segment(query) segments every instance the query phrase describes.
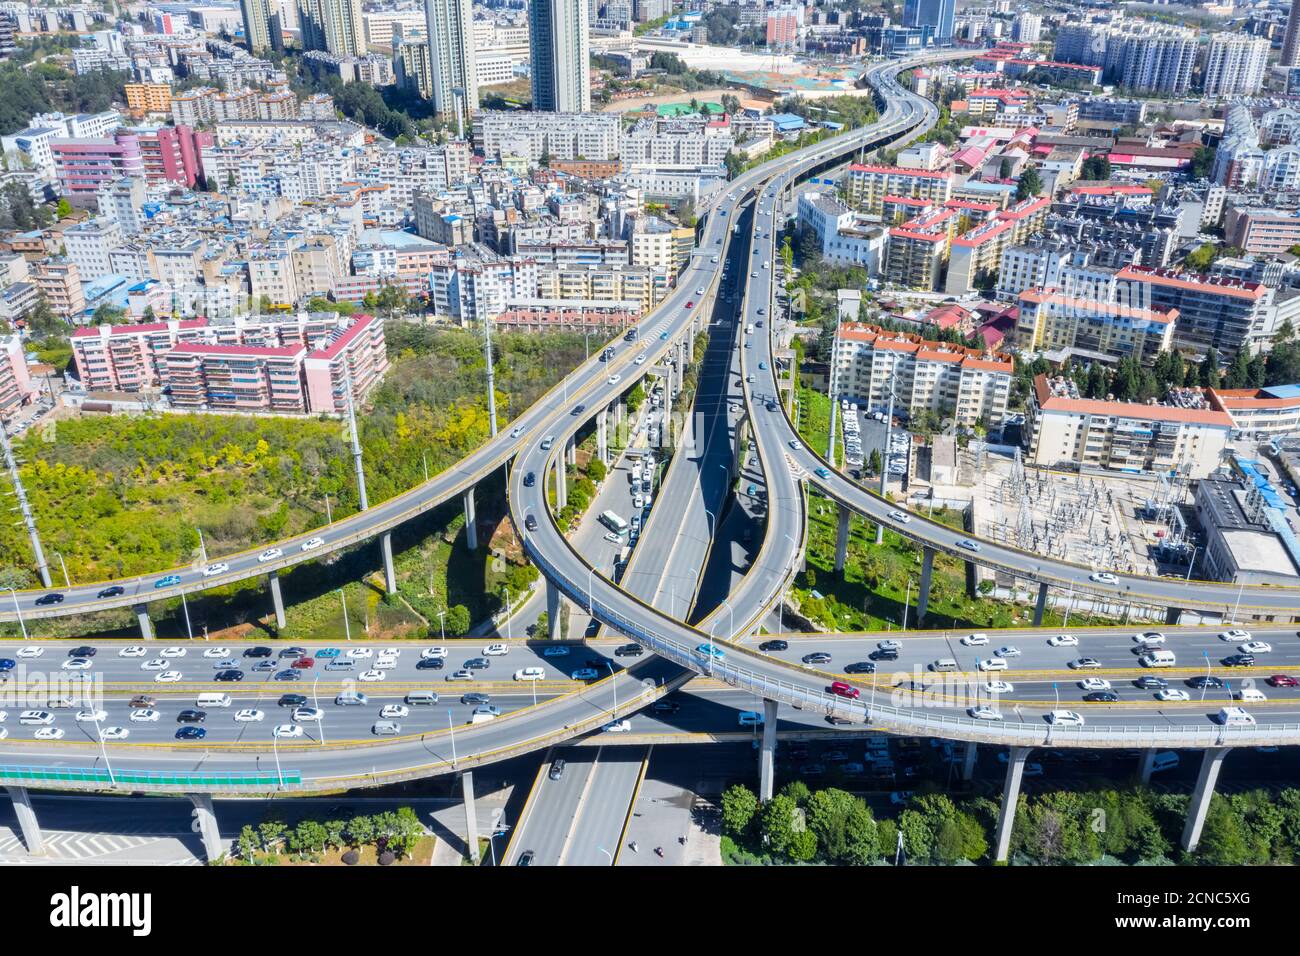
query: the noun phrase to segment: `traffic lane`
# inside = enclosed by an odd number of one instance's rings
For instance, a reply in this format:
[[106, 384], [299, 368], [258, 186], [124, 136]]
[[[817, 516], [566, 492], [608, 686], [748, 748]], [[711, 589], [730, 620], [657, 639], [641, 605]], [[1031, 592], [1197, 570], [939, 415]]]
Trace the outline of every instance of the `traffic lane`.
[[564, 858], [564, 865], [585, 866], [612, 866], [611, 855], [617, 856], [619, 840], [634, 801], [646, 749], [642, 747], [605, 747], [601, 748], [576, 816]]
[[559, 866], [561, 861], [580, 806], [582, 797], [600, 754], [600, 749], [559, 748], [552, 753], [552, 767], [555, 759], [564, 759], [565, 767], [558, 780], [551, 778], [549, 771], [543, 776], [521, 831], [514, 839], [515, 860], [529, 852], [533, 853], [532, 865]]

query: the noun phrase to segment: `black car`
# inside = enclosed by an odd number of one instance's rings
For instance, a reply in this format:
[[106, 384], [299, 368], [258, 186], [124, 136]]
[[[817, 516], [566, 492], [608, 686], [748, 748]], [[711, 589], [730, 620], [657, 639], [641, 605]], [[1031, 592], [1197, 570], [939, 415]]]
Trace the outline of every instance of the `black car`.
[[277, 671], [274, 675], [273, 679], [277, 681], [298, 681], [302, 679], [302, 675], [301, 671], [294, 669], [288, 669]]
[[298, 707], [306, 705], [308, 698], [302, 694], [289, 693], [281, 695], [278, 701], [278, 706], [283, 707]]
[[416, 669], [433, 669], [437, 670], [445, 668], [445, 661], [441, 658], [422, 658], [416, 662]]
[[859, 673], [868, 674], [874, 674], [876, 671], [876, 664], [867, 661], [855, 662], [845, 665], [844, 672], [848, 674], [855, 674]]
[[787, 641], [779, 639], [764, 641], [759, 646], [759, 650], [764, 651], [783, 651], [787, 650], [789, 646]]
[[516, 865], [522, 867], [531, 866], [534, 860], [535, 854], [533, 850], [525, 850], [517, 859]]
[[38, 606], [47, 606], [61, 603], [65, 600], [63, 593], [53, 592], [43, 595], [34, 602]]
[[538, 523], [536, 518], [532, 513], [525, 516], [525, 528], [529, 531], [536, 531], [538, 527]]
[[1145, 690], [1160, 690], [1165, 689], [1169, 686], [1169, 682], [1163, 678], [1152, 676], [1144, 676], [1132, 681], [1137, 688]]
[[524, 487], [534, 487], [536, 479], [535, 473], [530, 471], [525, 474], [523, 481]]
[[1117, 694], [1111, 691], [1097, 691], [1086, 694], [1082, 699], [1086, 702], [1100, 702], [1111, 703], [1118, 702], [1120, 698]]
[[273, 648], [266, 646], [255, 646], [244, 649], [243, 656], [247, 658], [262, 658], [271, 657], [274, 652]]
[[126, 592], [123, 586], [114, 585], [103, 589], [97, 593], [97, 597], [103, 599], [122, 595]]
[[180, 711], [177, 715], [177, 722], [182, 723], [201, 723], [205, 721], [206, 717], [206, 712], [201, 710], [191, 709], [186, 709]]
[[1256, 660], [1252, 654], [1240, 653], [1238, 654], [1230, 655], [1222, 659], [1221, 663], [1227, 667], [1238, 667], [1251, 666], [1255, 664]]
[[299, 647], [289, 647], [281, 650], [277, 656], [281, 659], [298, 659], [308, 655], [307, 649]]
[[680, 705], [678, 702], [669, 700], [660, 700], [653, 703], [650, 708], [652, 712], [660, 714], [677, 714], [680, 710]]
[[465, 669], [473, 670], [488, 669], [491, 663], [485, 658], [480, 657], [467, 660], [464, 665]]
[[571, 411], [571, 415], [576, 417], [584, 411], [586, 407], [585, 404], [579, 404]]
[[490, 699], [490, 695], [478, 692], [472, 692], [463, 695], [460, 700], [463, 705], [483, 705], [489, 703]]
[[832, 658], [830, 654], [826, 652], [815, 652], [804, 655], [801, 659], [804, 664], [826, 664], [831, 662]]
[[566, 761], [562, 758], [558, 758], [553, 761], [549, 771], [549, 778], [552, 780], [560, 780], [563, 775], [566, 765]]
[[217, 672], [214, 676], [214, 681], [229, 682], [234, 682], [241, 681], [244, 677], [243, 671], [235, 669], [228, 669]]
[[1225, 686], [1223, 680], [1217, 677], [1205, 675], [1204, 674], [1185, 680], [1187, 686], [1194, 689], [1221, 689]]
[[583, 663], [581, 667], [599, 670], [605, 670], [607, 666], [605, 659], [601, 658], [587, 658]]
[[175, 739], [182, 740], [203, 740], [206, 736], [206, 729], [202, 727], [190, 726], [185, 726], [178, 729], [175, 734]]
[[83, 645], [73, 649], [68, 652], [68, 657], [91, 658], [95, 656], [97, 652], [96, 647], [86, 646]]
[[895, 649], [878, 649], [873, 651], [868, 655], [871, 660], [876, 661], [894, 661], [898, 659], [900, 653]]
[[639, 657], [645, 653], [644, 649], [641, 645], [634, 643], [629, 643], [618, 647], [615, 651], [615, 656]]

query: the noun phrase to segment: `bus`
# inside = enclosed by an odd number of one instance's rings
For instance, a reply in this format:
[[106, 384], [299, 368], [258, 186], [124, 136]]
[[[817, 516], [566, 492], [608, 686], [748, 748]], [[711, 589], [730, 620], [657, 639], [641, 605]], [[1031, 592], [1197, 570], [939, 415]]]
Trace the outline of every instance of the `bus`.
[[599, 516], [599, 521], [611, 531], [618, 535], [623, 535], [627, 533], [628, 525], [624, 519], [611, 510], [607, 510]]

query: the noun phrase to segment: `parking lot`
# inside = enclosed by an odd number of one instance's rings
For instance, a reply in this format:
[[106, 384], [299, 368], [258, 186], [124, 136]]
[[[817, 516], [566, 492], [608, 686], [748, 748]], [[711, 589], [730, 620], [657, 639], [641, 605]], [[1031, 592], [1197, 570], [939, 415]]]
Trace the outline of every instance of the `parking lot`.
[[[843, 436], [844, 464], [850, 469], [863, 469], [873, 450], [879, 450], [884, 447], [886, 426], [884, 413], [876, 411], [866, 411], [847, 399], [841, 399], [841, 413]], [[910, 451], [910, 433], [896, 424], [889, 432], [889, 442], [885, 463], [890, 480], [903, 481], [908, 474]]]

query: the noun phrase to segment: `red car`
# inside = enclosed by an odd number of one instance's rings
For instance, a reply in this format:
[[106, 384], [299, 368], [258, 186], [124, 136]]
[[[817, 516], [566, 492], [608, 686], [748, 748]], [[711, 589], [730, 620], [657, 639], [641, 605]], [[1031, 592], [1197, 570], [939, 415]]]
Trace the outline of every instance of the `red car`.
[[1286, 675], [1273, 675], [1266, 679], [1266, 683], [1273, 687], [1295, 687], [1300, 686], [1300, 682], [1294, 677]]
[[695, 303], [692, 299], [686, 303], [686, 308], [689, 309], [693, 307]]
[[307, 657], [303, 657], [294, 661], [291, 665], [292, 668], [299, 669], [308, 669], [314, 667], [314, 662], [313, 658]]
[[835, 681], [830, 686], [831, 693], [839, 696], [851, 699], [857, 699], [860, 695], [860, 691], [856, 688], [851, 686], [845, 682], [839, 681]]

